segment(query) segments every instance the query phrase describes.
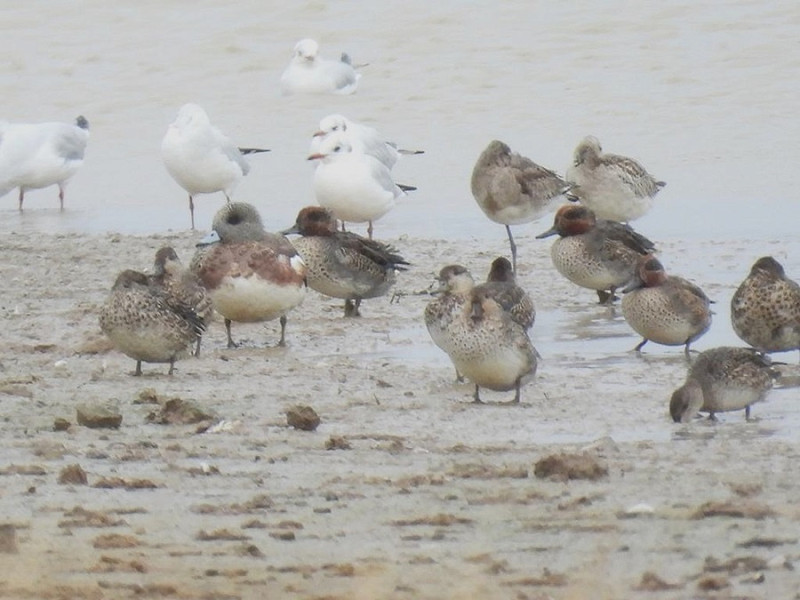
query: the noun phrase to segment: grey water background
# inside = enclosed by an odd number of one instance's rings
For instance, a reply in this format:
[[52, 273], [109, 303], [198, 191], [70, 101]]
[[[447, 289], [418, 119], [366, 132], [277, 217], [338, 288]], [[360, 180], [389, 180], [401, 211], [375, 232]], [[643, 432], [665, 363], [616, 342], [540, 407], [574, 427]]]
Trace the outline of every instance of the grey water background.
[[[633, 156], [667, 184], [649, 214], [634, 226], [664, 248], [668, 269], [697, 281], [717, 300], [715, 325], [696, 347], [739, 343], [728, 322], [729, 295], [759, 255], [774, 254], [795, 277], [800, 277], [797, 170], [800, 159], [800, 4], [792, 0], [711, 2], [591, 2], [465, 1], [309, 2], [282, 3], [257, 1], [17, 2], [3, 1], [0, 118], [12, 121], [72, 120], [81, 113], [91, 122], [91, 138], [84, 166], [67, 189], [65, 212], [58, 212], [55, 187], [27, 193], [24, 214], [17, 213], [15, 191], [0, 200], [0, 234], [35, 232], [152, 234], [189, 229], [187, 195], [167, 174], [160, 160], [160, 140], [182, 103], [195, 102], [206, 108], [213, 122], [241, 146], [268, 146], [272, 152], [250, 158], [252, 169], [233, 196], [259, 207], [269, 230], [291, 225], [299, 208], [314, 203], [308, 145], [320, 119], [334, 111], [373, 126], [403, 147], [426, 150], [424, 155], [404, 158], [394, 170], [396, 180], [419, 188], [376, 224], [378, 238], [460, 239], [502, 251], [507, 247], [504, 229], [486, 219], [472, 199], [469, 184], [473, 163], [487, 143], [496, 137], [540, 164], [564, 173], [580, 138], [596, 134], [606, 151]], [[626, 352], [638, 341], [619, 316], [584, 304], [592, 298], [577, 291], [572, 304], [539, 316], [536, 335], [565, 357], [579, 353], [602, 362]], [[347, 50], [355, 63], [368, 63], [355, 96], [281, 96], [278, 83], [297, 39], [314, 37], [328, 58]], [[523, 264], [530, 252], [547, 253], [532, 236], [551, 226], [549, 219], [516, 228]], [[199, 197], [195, 220], [203, 231], [225, 199], [219, 194]], [[422, 338], [417, 348], [419, 360], [448, 360]], [[645, 350], [655, 356], [680, 352], [650, 344]], [[607, 338], [601, 346], [585, 343], [596, 334]]]
[[[800, 6], [790, 1], [685, 2], [676, 0], [655, 3], [603, 2], [385, 2], [367, 7], [361, 2], [304, 2], [284, 4], [243, 0], [234, 4], [211, 2], [3, 2], [0, 117], [12, 121], [70, 120], [82, 113], [90, 120], [92, 135], [84, 167], [69, 186], [65, 214], [57, 212], [54, 188], [30, 193], [23, 216], [17, 213], [14, 192], [0, 201], [2, 230], [147, 233], [188, 228], [187, 199], [160, 164], [159, 142], [180, 105], [189, 101], [204, 105], [215, 124], [241, 145], [266, 145], [272, 153], [251, 158], [252, 170], [237, 189], [234, 198], [259, 205], [269, 226], [290, 223], [299, 207], [314, 202], [311, 186], [312, 165], [305, 161], [310, 136], [321, 117], [334, 112], [371, 124], [404, 147], [425, 149], [425, 156], [405, 159], [396, 169], [396, 179], [420, 188], [379, 223], [381, 235], [490, 237], [504, 234], [485, 220], [470, 196], [469, 178], [474, 161], [487, 142], [496, 137], [539, 163], [564, 173], [576, 143], [587, 134], [598, 135], [606, 150], [633, 156], [667, 184], [652, 212], [635, 225], [654, 238], [696, 237], [773, 239], [796, 236], [797, 199], [795, 166], [800, 162], [800, 120], [797, 115], [800, 86]], [[322, 53], [332, 58], [345, 49], [357, 63], [367, 63], [358, 92], [352, 96], [280, 96], [278, 81], [296, 41], [304, 36], [319, 40]], [[198, 223], [207, 225], [223, 199], [220, 195], [200, 197]]]

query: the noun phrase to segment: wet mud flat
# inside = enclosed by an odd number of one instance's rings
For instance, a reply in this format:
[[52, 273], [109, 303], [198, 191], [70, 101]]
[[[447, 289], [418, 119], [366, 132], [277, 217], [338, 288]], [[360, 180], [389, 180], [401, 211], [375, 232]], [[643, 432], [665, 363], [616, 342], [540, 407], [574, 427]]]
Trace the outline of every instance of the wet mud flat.
[[[549, 263], [549, 243], [535, 242], [532, 232], [520, 232], [520, 282], [532, 294], [539, 313], [532, 337], [542, 357], [535, 381], [524, 389], [521, 406], [498, 405], [511, 394], [486, 392], [487, 406], [471, 405], [472, 386], [454, 383], [453, 367], [429, 339], [421, 316], [434, 273], [447, 262], [462, 262], [480, 279], [507, 244], [500, 232], [492, 238], [462, 242], [408, 238], [391, 239], [414, 266], [398, 280], [399, 298], [364, 301], [360, 319], [343, 319], [341, 303], [312, 294], [289, 317], [286, 348], [276, 348], [279, 324], [233, 325], [240, 348], [227, 350], [222, 322], [211, 324], [200, 357], [181, 361], [170, 378], [166, 365], [143, 365], [143, 377], [131, 377], [135, 362], [110, 349], [98, 330], [97, 311], [119, 269], [150, 267], [156, 249], [169, 243], [187, 264], [199, 233], [155, 236], [11, 234], [3, 239], [3, 343], [0, 347], [0, 598], [520, 598], [797, 598], [800, 529], [796, 387], [775, 390], [747, 423], [741, 413], [720, 415], [720, 423], [671, 424], [667, 409], [669, 394], [686, 376], [682, 351], [648, 344], [640, 358], [629, 351], [638, 341], [617, 312], [594, 304], [593, 294], [563, 281]], [[664, 256], [698, 282], [705, 273], [687, 257], [702, 249], [717, 273], [701, 284], [718, 305], [709, 340], [729, 341], [724, 306], [751, 261], [740, 259], [749, 245], [665, 244]], [[105, 408], [122, 417], [116, 428], [79, 425], [77, 408]], [[310, 406], [321, 420], [313, 432], [289, 426], [286, 412], [299, 405]], [[797, 375], [796, 353], [781, 355], [789, 384]]]

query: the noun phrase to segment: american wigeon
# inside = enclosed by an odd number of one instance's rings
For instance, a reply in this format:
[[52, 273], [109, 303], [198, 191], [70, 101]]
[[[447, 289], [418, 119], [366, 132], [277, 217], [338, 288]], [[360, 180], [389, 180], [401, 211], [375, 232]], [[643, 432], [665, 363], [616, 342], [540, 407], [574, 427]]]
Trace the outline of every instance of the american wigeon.
[[231, 322], [259, 322], [279, 319], [281, 326], [280, 346], [285, 345], [286, 314], [302, 302], [306, 293], [306, 265], [292, 244], [282, 235], [265, 232], [258, 210], [248, 203], [229, 203], [218, 211], [213, 220], [213, 231], [199, 246], [191, 266], [207, 290], [217, 311], [224, 317], [229, 347], [237, 346], [231, 336]]

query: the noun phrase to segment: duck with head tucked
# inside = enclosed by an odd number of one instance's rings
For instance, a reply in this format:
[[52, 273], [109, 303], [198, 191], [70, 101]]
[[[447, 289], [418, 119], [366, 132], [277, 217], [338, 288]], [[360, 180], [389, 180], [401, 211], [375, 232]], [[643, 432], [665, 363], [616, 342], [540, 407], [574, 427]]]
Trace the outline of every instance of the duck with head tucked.
[[749, 348], [719, 347], [702, 352], [690, 367], [685, 383], [673, 393], [670, 402], [670, 414], [675, 422], [689, 422], [699, 412], [708, 412], [710, 419], [715, 420], [715, 413], [745, 409], [745, 418], [750, 419], [751, 405], [764, 400], [773, 386], [773, 381], [777, 375], [768, 358]]
[[574, 186], [570, 191], [571, 199], [577, 200], [594, 211], [598, 218], [628, 222], [643, 216], [652, 208], [654, 197], [666, 184], [650, 175], [641, 164], [634, 159], [619, 155], [603, 153], [599, 140], [593, 136], [587, 136], [577, 146], [574, 153], [574, 161], [566, 173], [566, 180]]
[[345, 300], [344, 317], [359, 317], [361, 300], [384, 296], [394, 284], [396, 272], [405, 270], [409, 264], [393, 247], [349, 232], [338, 231], [335, 217], [330, 211], [322, 207], [310, 206], [302, 209], [298, 214], [295, 225], [281, 233], [301, 235], [292, 242], [307, 266], [307, 282], [309, 287], [324, 295]]
[[510, 150], [508, 145], [498, 140], [492, 140], [480, 155], [473, 169], [471, 180], [471, 191], [479, 207], [490, 220], [504, 225], [509, 240], [512, 258], [512, 268], [516, 272], [517, 249], [509, 226], [531, 222], [538, 219], [552, 210], [559, 199], [572, 187], [553, 171], [540, 166], [530, 159]]
[[511, 403], [516, 404], [520, 402], [522, 386], [531, 380], [536, 373], [537, 363], [537, 353], [526, 332], [492, 296], [490, 291], [476, 287], [471, 293], [469, 299], [469, 314], [464, 313], [461, 319], [456, 320], [453, 332], [453, 349], [450, 356], [458, 372], [475, 383], [474, 402], [481, 403], [480, 392], [481, 387], [496, 391], [516, 391]]
[[170, 363], [169, 375], [173, 374], [175, 361], [189, 355], [194, 344], [198, 344], [205, 327], [205, 320], [208, 314], [208, 300], [201, 290], [188, 291], [189, 287], [177, 282], [184, 277], [174, 249], [165, 246], [156, 253], [155, 275], [149, 276], [135, 270], [125, 270], [118, 275], [109, 296], [101, 309], [99, 319], [100, 327], [117, 349], [137, 361], [134, 376], [142, 375], [141, 362]]
[[559, 208], [555, 216], [553, 227], [535, 237], [540, 239], [555, 235], [560, 236], [551, 246], [551, 259], [557, 270], [566, 278], [581, 287], [596, 290], [601, 304], [610, 304], [614, 301], [616, 289], [628, 283], [634, 275], [640, 258], [655, 251], [654, 244], [629, 226], [615, 221], [597, 219], [593, 211], [584, 206], [567, 204]]
[[231, 335], [231, 322], [260, 322], [279, 319], [281, 325], [280, 346], [285, 345], [286, 314], [303, 301], [306, 293], [306, 266], [298, 252], [284, 236], [265, 232], [259, 212], [252, 205], [245, 203], [230, 203], [218, 211], [213, 220], [213, 231], [199, 245], [191, 266], [207, 290], [216, 310], [224, 317], [229, 349], [236, 346]]
[[624, 294], [621, 304], [622, 314], [630, 326], [644, 338], [634, 349], [639, 354], [642, 347], [649, 341], [669, 346], [684, 345], [685, 356], [688, 360], [690, 344], [709, 330], [712, 320], [711, 301], [699, 287], [683, 278], [667, 274], [661, 263], [652, 255], [646, 255], [640, 258], [636, 272], [630, 283], [623, 289]]
[[770, 255], [758, 259], [753, 265], [749, 274], [734, 293], [731, 303], [731, 318], [734, 331], [741, 339], [761, 352], [780, 352], [800, 349], [800, 285], [786, 276], [783, 266]]

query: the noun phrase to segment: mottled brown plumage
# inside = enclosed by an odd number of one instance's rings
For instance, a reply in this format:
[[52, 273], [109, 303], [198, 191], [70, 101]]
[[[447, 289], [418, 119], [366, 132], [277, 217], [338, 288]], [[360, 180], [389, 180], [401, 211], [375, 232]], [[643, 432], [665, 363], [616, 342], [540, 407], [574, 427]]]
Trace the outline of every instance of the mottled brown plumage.
[[[474, 286], [474, 281], [470, 272], [464, 267], [460, 265], [447, 265], [440, 270], [437, 279], [439, 286], [436, 296], [426, 307], [424, 314], [426, 326], [432, 339], [437, 346], [449, 354], [450, 340], [447, 332], [452, 323], [464, 309], [470, 293]], [[456, 379], [461, 379], [458, 373]]]
[[530, 329], [534, 325], [536, 314], [534, 303], [526, 291], [517, 284], [512, 265], [505, 257], [498, 257], [492, 262], [486, 282], [475, 287], [479, 292], [484, 291], [502, 307], [511, 317], [516, 322], [526, 330]]
[[207, 290], [217, 311], [224, 317], [229, 347], [236, 347], [231, 335], [231, 322], [258, 322], [280, 318], [281, 330], [279, 345], [285, 345], [286, 313], [302, 302], [306, 291], [305, 275], [306, 267], [301, 257], [285, 237], [265, 231], [259, 214], [253, 206], [243, 203], [230, 203], [223, 207], [214, 217], [212, 234], [200, 244], [190, 267]]
[[666, 183], [655, 179], [634, 159], [619, 155], [603, 153], [599, 140], [592, 136], [587, 136], [577, 146], [574, 153], [574, 162], [566, 172], [566, 180], [574, 186], [569, 195], [594, 211], [598, 218], [627, 222], [642, 216], [651, 209], [654, 197]]
[[[188, 269], [184, 268], [173, 247], [163, 247], [157, 251], [154, 263], [154, 270], [151, 280], [165, 289], [170, 302], [176, 302], [181, 305], [193, 307], [195, 313], [202, 319], [203, 323], [207, 327], [213, 317], [214, 308], [210, 297], [197, 276]], [[195, 357], [200, 355], [201, 336], [198, 336], [195, 349]]]
[[763, 352], [776, 352], [800, 349], [800, 285], [786, 276], [782, 265], [772, 257], [767, 256], [758, 259], [753, 265], [749, 274], [734, 293], [731, 303], [731, 318], [734, 331], [746, 343]]
[[773, 381], [777, 374], [771, 367], [769, 359], [750, 348], [718, 347], [701, 353], [690, 367], [685, 383], [673, 393], [670, 402], [670, 414], [675, 422], [688, 422], [699, 412], [708, 412], [711, 419], [718, 412], [732, 411], [744, 409], [746, 419], [750, 418], [750, 406], [757, 402], [763, 401], [773, 385]]
[[337, 231], [336, 220], [332, 213], [325, 208], [312, 206], [300, 210], [294, 227], [284, 230], [283, 234], [301, 234], [293, 243], [307, 265], [307, 280], [309, 287], [324, 295], [345, 300], [344, 316], [360, 316], [359, 308], [362, 300], [385, 295], [395, 282], [395, 272], [406, 269], [409, 263], [391, 246], [348, 232]]
[[[169, 374], [173, 373], [175, 360], [189, 355], [192, 345], [198, 342], [205, 328], [204, 318], [207, 310], [207, 300], [203, 294], [190, 294], [175, 282], [165, 283], [169, 277], [165, 271], [158, 276], [149, 276], [133, 270], [125, 270], [119, 274], [109, 296], [101, 309], [99, 319], [100, 326], [116, 348], [136, 361], [135, 375], [141, 375], [141, 362], [170, 362]], [[178, 260], [172, 248], [159, 250], [157, 266], [165, 256], [169, 262]], [[178, 274], [178, 267], [171, 263], [168, 268]]]
[[513, 402], [519, 402], [521, 386], [534, 375], [536, 368], [536, 353], [524, 328], [493, 296], [497, 292], [485, 284], [474, 286], [472, 277], [464, 267], [459, 265], [448, 265], [439, 272], [440, 295], [429, 303], [425, 311], [425, 323], [435, 344], [447, 353], [456, 368], [456, 372], [471, 379], [475, 385], [474, 401], [481, 402], [478, 388], [483, 387], [499, 391], [517, 390]]
[[625, 294], [621, 303], [622, 313], [628, 323], [644, 340], [634, 348], [638, 353], [648, 340], [667, 345], [684, 345], [686, 357], [689, 358], [690, 344], [704, 334], [711, 327], [712, 317], [709, 299], [699, 287], [683, 278], [675, 276], [667, 275], [661, 263], [652, 255], [645, 255], [639, 259], [638, 267], [634, 277], [624, 290]]
[[551, 256], [553, 264], [562, 275], [579, 286], [596, 290], [602, 302], [613, 303], [615, 290], [630, 281], [634, 275], [640, 257], [654, 251], [654, 244], [627, 225], [613, 221], [597, 219], [593, 211], [584, 206], [567, 204], [559, 208], [555, 216], [553, 227], [535, 237], [539, 239], [555, 235], [561, 236], [551, 246]]
[[510, 244], [512, 256], [512, 267], [516, 272], [516, 246], [509, 226], [531, 222], [550, 212], [557, 201], [570, 187], [562, 178], [552, 171], [540, 166], [531, 160], [514, 152], [503, 142], [494, 139], [486, 148], [479, 157], [473, 169], [471, 181], [471, 191], [477, 203], [487, 217], [497, 223], [505, 225]]

